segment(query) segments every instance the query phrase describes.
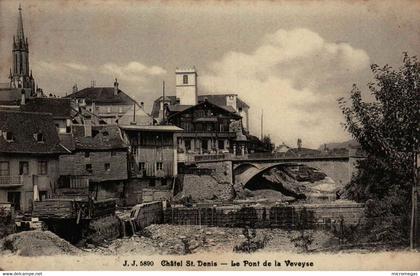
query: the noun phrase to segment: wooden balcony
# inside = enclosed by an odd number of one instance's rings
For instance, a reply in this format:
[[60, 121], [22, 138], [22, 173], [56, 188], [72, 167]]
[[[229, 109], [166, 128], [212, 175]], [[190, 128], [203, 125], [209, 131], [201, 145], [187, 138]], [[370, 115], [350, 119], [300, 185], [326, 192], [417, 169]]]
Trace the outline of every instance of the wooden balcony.
[[203, 131], [183, 131], [185, 132], [180, 132], [175, 135], [178, 137], [193, 138], [197, 137], [210, 138], [234, 138], [236, 137], [236, 133], [234, 132], [225, 132], [207, 131], [209, 132]]
[[0, 188], [5, 188], [18, 187], [23, 185], [23, 183], [22, 176], [16, 175], [12, 175], [14, 176], [0, 176]]

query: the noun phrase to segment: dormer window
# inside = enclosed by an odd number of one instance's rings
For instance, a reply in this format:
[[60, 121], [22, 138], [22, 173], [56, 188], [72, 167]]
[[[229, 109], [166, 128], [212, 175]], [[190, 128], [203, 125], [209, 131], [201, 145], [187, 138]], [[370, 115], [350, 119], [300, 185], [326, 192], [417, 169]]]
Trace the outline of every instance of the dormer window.
[[188, 84], [188, 75], [183, 75], [183, 84]]
[[35, 133], [34, 136], [35, 141], [38, 142], [42, 142], [46, 141], [44, 139], [44, 135], [41, 133]]

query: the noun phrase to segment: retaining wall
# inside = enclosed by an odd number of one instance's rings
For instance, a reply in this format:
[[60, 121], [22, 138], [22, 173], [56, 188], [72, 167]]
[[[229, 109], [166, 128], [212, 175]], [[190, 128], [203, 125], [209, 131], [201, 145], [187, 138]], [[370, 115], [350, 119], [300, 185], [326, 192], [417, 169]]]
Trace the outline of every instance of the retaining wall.
[[173, 224], [196, 225], [202, 225], [226, 227], [242, 227], [247, 225], [261, 228], [265, 227], [280, 228], [288, 228], [303, 227], [308, 228], [318, 226], [326, 226], [337, 223], [343, 220], [344, 224], [349, 225], [355, 225], [363, 221], [364, 205], [356, 203], [347, 203], [343, 204], [315, 204], [274, 206], [270, 207], [262, 206], [251, 206], [247, 207], [235, 206], [203, 207], [175, 207], [164, 209], [164, 223]]
[[136, 210], [135, 214], [132, 214], [132, 219], [134, 216], [134, 222], [136, 226], [136, 229], [142, 229], [152, 224], [162, 223], [163, 219], [163, 203], [159, 201], [156, 202], [144, 203], [137, 205], [132, 208]]

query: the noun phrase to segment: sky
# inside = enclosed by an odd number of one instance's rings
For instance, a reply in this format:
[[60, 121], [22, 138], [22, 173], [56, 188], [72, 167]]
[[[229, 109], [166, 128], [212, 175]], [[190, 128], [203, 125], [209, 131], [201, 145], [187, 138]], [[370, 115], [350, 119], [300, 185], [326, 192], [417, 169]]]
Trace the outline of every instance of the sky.
[[420, 53], [420, 1], [200, 1], [110, 1], [30, 0], [24, 1], [0, 0], [0, 82], [7, 82], [11, 59], [12, 38], [16, 31], [19, 2], [22, 6], [25, 34], [28, 38], [30, 47], [30, 65], [38, 85], [46, 92], [61, 96], [71, 92], [74, 84], [80, 89], [91, 85], [93, 79], [96, 86], [111, 86], [117, 77], [121, 89], [146, 106], [146, 111], [150, 112], [154, 100], [162, 94], [162, 81], [166, 81], [167, 95], [174, 95], [175, 69], [196, 66], [198, 73], [198, 94], [213, 94], [234, 93], [250, 105], [250, 132], [259, 137], [261, 113], [264, 113], [264, 134], [269, 135], [276, 144], [284, 143], [294, 147], [298, 138], [302, 139], [304, 147], [318, 148], [323, 143], [344, 141], [350, 138], [342, 126], [343, 118], [337, 104], [337, 98], [348, 97], [353, 83], [358, 84], [368, 98], [367, 83], [373, 78], [369, 67], [373, 63], [381, 65], [389, 64], [397, 69], [401, 64], [403, 51], [412, 56]]

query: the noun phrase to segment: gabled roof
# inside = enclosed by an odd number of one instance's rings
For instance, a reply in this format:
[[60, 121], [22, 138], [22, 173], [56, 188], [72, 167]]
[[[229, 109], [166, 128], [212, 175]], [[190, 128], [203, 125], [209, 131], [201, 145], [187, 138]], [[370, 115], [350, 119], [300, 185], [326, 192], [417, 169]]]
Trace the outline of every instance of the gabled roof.
[[21, 93], [19, 89], [15, 88], [4, 87], [0, 87], [0, 105], [19, 105], [21, 97]]
[[153, 118], [145, 112], [143, 108], [137, 105], [133, 105], [133, 106], [129, 108], [127, 112], [118, 119], [118, 125], [129, 125], [133, 123], [133, 118], [135, 114], [135, 121], [136, 125], [152, 125], [153, 123]]
[[131, 105], [135, 104], [138, 105], [138, 103], [124, 92], [119, 89], [117, 95], [114, 95], [114, 87], [89, 87], [73, 93], [69, 95], [65, 96], [65, 98], [74, 98], [79, 99], [84, 98], [87, 104], [91, 104], [93, 101], [97, 104], [120, 105]]
[[228, 114], [233, 117], [240, 120], [241, 116], [222, 107], [212, 103], [208, 101], [204, 101], [196, 105], [188, 107], [182, 111], [173, 113], [169, 115], [168, 119], [172, 119], [173, 118], [181, 115], [191, 111], [198, 108], [199, 107], [204, 106], [208, 106], [211, 108], [218, 110], [222, 113]]
[[248, 108], [250, 107], [235, 94], [212, 94], [210, 95], [202, 95], [198, 96], [198, 102], [204, 101], [206, 99], [211, 102], [218, 105], [222, 106], [226, 106], [226, 97], [230, 95], [232, 95], [236, 96], [236, 100], [237, 108]]
[[[47, 113], [24, 112], [10, 111], [0, 111], [0, 153], [17, 153], [40, 154], [57, 154], [66, 152], [64, 148], [60, 146], [60, 142], [53, 120], [52, 115]], [[43, 141], [37, 142], [34, 135], [38, 133], [42, 134]], [[8, 131], [13, 137], [12, 141], [6, 141], [7, 133]]]
[[[198, 103], [204, 102], [206, 100], [216, 105], [223, 107], [231, 112], [235, 112], [234, 108], [228, 105], [227, 107], [226, 96], [233, 95], [237, 94], [219, 94], [217, 95], [198, 95]], [[171, 111], [182, 111], [186, 109], [192, 105], [180, 105], [177, 101], [176, 96], [165, 96], [165, 102], [169, 102], [169, 107]], [[154, 118], [158, 118], [160, 109], [160, 103], [163, 97], [161, 96], [155, 100], [152, 109], [151, 116]], [[248, 105], [238, 97], [236, 97], [236, 103], [238, 109], [243, 108], [249, 108], [249, 105]]]
[[51, 113], [54, 119], [61, 118], [70, 118], [75, 115], [76, 111], [73, 109], [70, 98], [33, 98], [27, 100], [25, 105], [21, 105], [20, 108], [23, 111], [30, 112], [34, 112]]
[[124, 149], [128, 147], [128, 145], [124, 141], [122, 137], [120, 129], [117, 125], [106, 125], [92, 126], [92, 136], [85, 137], [85, 125], [73, 125], [72, 128], [73, 138], [76, 151], [77, 150], [101, 150]]

